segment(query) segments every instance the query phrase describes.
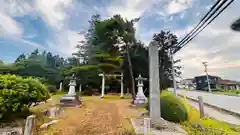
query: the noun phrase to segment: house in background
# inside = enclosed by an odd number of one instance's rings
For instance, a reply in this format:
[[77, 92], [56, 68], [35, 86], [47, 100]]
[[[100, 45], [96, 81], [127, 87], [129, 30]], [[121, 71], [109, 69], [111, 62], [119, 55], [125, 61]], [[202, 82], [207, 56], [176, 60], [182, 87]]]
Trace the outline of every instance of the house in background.
[[[220, 77], [216, 76], [213, 76], [209, 75], [209, 80], [210, 86], [212, 90], [218, 90], [222, 89], [229, 90], [239, 90], [239, 84], [235, 81], [228, 80], [224, 80]], [[199, 76], [195, 77], [196, 85], [196, 90], [199, 90], [208, 91], [208, 85], [207, 76], [205, 75], [201, 76]]]
[[217, 89], [232, 90], [239, 90], [239, 85], [236, 81], [226, 80], [218, 80], [217, 85]]

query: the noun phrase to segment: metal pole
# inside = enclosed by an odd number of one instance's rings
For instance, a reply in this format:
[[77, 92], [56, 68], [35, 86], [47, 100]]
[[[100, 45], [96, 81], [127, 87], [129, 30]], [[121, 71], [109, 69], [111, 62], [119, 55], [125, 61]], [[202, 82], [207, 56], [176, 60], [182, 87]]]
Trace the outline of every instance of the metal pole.
[[206, 75], [207, 79], [208, 87], [209, 92], [211, 92], [210, 81], [209, 80], [209, 76], [207, 70], [207, 65], [208, 67], [207, 62], [203, 62], [203, 64], [205, 68]]
[[172, 45], [172, 44], [171, 40], [172, 41], [171, 37], [168, 37], [171, 39], [167, 39], [169, 40], [167, 41], [170, 47], [169, 50], [169, 55], [171, 60], [172, 72], [173, 86], [174, 95], [177, 96], [176, 87], [175, 72], [174, 67], [174, 63], [173, 54], [171, 49]]
[[170, 51], [170, 57], [172, 65], [171, 64], [172, 68], [172, 73], [173, 79], [173, 83], [174, 93], [176, 97], [177, 95], [176, 89], [177, 91], [176, 86], [175, 73], [174, 67], [174, 63], [173, 54], [171, 52], [171, 48]]

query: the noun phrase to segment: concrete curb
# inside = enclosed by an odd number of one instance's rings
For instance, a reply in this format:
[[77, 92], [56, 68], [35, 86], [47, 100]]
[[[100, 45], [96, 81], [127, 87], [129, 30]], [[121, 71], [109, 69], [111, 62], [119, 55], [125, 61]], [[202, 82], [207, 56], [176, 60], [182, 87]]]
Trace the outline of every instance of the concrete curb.
[[[240, 118], [240, 113], [235, 112], [228, 110], [224, 108], [219, 107], [214, 105], [212, 105], [203, 101], [204, 103], [204, 105], [211, 107], [217, 110], [225, 112], [238, 117]], [[186, 98], [195, 102], [198, 102], [198, 100], [193, 98], [187, 97], [186, 95]], [[180, 94], [178, 94], [179, 96], [184, 98], [184, 96]], [[204, 101], [204, 98], [203, 99]]]
[[[236, 97], [240, 97], [240, 95], [235, 95], [223, 94], [217, 94], [219, 95], [223, 95]], [[213, 94], [215, 94], [214, 92]]]
[[[223, 95], [236, 97], [240, 97], [240, 95], [236, 95], [224, 94], [219, 94], [210, 92], [212, 93], [210, 94]], [[209, 92], [198, 90], [184, 90], [185, 91], [193, 91], [200, 92], [209, 93]], [[183, 90], [183, 89], [181, 89], [179, 90]]]

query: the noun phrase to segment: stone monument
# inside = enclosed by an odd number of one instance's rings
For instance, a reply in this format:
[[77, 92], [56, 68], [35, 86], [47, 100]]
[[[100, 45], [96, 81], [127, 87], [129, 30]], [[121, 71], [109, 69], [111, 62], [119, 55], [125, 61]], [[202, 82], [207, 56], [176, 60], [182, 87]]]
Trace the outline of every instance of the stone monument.
[[74, 106], [78, 107], [81, 103], [80, 98], [79, 100], [79, 95], [76, 95], [75, 89], [76, 83], [76, 78], [74, 74], [68, 79], [70, 79], [69, 88], [69, 90], [67, 94], [62, 97], [61, 96], [60, 103], [61, 105], [66, 106]]
[[141, 105], [147, 103], [147, 99], [144, 94], [143, 89], [143, 85], [144, 87], [143, 82], [143, 81], [148, 79], [144, 78], [143, 78], [140, 74], [137, 79], [136, 77], [137, 82], [138, 80], [137, 88], [138, 86], [138, 91], [135, 99], [134, 102], [135, 105]]
[[156, 42], [151, 42], [149, 45], [149, 101], [149, 109], [150, 113], [151, 123], [158, 122], [158, 120], [161, 120], [160, 101], [160, 86], [159, 69], [159, 62], [158, 49], [159, 49]]

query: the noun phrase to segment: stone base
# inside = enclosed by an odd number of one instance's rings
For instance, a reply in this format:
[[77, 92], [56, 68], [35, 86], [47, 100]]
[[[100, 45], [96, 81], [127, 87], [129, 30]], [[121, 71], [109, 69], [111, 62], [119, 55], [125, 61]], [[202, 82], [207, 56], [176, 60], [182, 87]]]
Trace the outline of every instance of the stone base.
[[81, 101], [79, 98], [79, 97], [72, 95], [66, 95], [62, 97], [61, 96], [60, 102], [60, 106], [75, 107], [79, 107], [82, 102]]
[[136, 108], [143, 108], [147, 105], [145, 104], [132, 104], [131, 107]]
[[146, 97], [141, 96], [143, 97], [138, 97], [138, 95], [134, 101], [135, 106], [136, 105], [141, 104], [146, 104], [147, 102], [147, 101]]

